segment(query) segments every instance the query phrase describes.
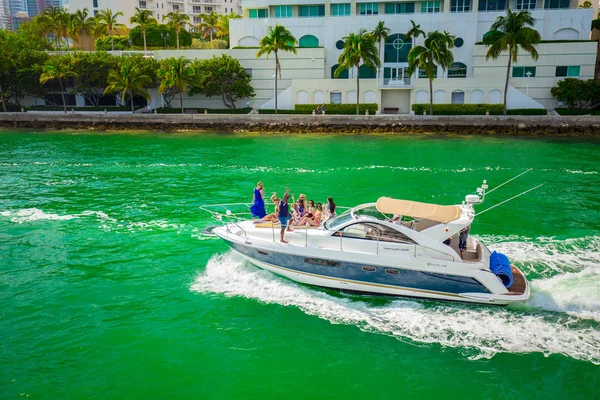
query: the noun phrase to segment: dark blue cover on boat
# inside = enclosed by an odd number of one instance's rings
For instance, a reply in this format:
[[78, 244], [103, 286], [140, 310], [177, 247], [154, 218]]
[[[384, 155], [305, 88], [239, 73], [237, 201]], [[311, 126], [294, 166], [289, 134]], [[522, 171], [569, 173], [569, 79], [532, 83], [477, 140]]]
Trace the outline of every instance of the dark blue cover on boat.
[[514, 283], [514, 279], [511, 268], [509, 260], [507, 256], [501, 253], [493, 252], [490, 256], [490, 270], [497, 276], [501, 279], [506, 288], [510, 288]]

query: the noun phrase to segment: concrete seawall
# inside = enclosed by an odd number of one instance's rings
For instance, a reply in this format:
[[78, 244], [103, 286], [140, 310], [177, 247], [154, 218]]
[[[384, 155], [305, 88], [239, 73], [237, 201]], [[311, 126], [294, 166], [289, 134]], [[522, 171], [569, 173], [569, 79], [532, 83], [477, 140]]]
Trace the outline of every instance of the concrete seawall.
[[600, 117], [585, 116], [577, 117], [539, 116], [402, 116], [385, 115], [367, 116], [343, 115], [291, 115], [287, 114], [271, 115], [246, 114], [242, 115], [210, 114], [132, 114], [125, 115], [121, 114], [53, 113], [0, 113], [0, 126], [6, 128], [30, 128], [56, 130], [65, 129], [104, 130], [203, 131], [244, 132], [319, 133], [440, 133], [487, 134], [586, 136], [600, 136]]

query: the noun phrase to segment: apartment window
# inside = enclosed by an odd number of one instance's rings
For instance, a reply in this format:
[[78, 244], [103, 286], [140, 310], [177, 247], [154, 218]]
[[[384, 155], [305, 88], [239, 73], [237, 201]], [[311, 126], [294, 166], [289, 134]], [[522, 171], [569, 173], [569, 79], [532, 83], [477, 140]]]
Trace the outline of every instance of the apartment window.
[[[424, 69], [419, 68], [418, 73], [418, 78], [419, 78], [423, 79], [428, 78], [426, 70]], [[437, 66], [434, 66], [434, 72], [433, 77], [436, 78], [437, 78]]]
[[300, 17], [322, 17], [326, 14], [325, 13], [324, 5], [304, 5], [299, 7]]
[[506, 8], [506, 0], [479, 0], [479, 11], [492, 11], [505, 10]]
[[93, 13], [94, 13], [94, 17], [96, 17], [98, 13], [98, 10], [94, 10]]
[[347, 3], [343, 4], [332, 4], [331, 7], [331, 15], [334, 16], [349, 16], [350, 14], [350, 3]]
[[139, 1], [139, 8], [141, 9], [145, 9], [147, 8], [147, 4], [146, 1]]
[[205, 13], [209, 13], [213, 12], [213, 8], [212, 6], [208, 7], [210, 6], [205, 6]]
[[570, 0], [545, 0], [544, 8], [549, 9], [568, 9], [570, 5]]
[[330, 103], [333, 104], [342, 104], [342, 93], [340, 92], [331, 92], [330, 95]]
[[194, 16], [193, 19], [194, 24], [197, 25], [201, 23], [202, 21], [201, 17], [197, 16]]
[[471, 0], [451, 0], [451, 12], [466, 12], [470, 11], [471, 5]]
[[201, 8], [201, 6], [193, 6], [192, 9], [193, 7], [193, 12], [194, 14], [198, 14], [202, 13]]
[[252, 77], [252, 69], [250, 68], [246, 68], [245, 70], [247, 74], [251, 77]]
[[558, 77], [579, 77], [580, 75], [580, 66], [557, 66], [556, 69], [555, 76]]
[[377, 15], [378, 13], [378, 3], [361, 3], [360, 6], [360, 15]]
[[178, 5], [173, 5], [173, 11], [178, 11], [180, 10], [180, 6]]
[[427, 1], [421, 3], [421, 13], [439, 13], [440, 11], [440, 1]]
[[228, 10], [226, 6], [225, 8], [225, 14], [229, 13], [228, 12]]
[[410, 14], [414, 13], [415, 7], [415, 3], [386, 3], [385, 6], [385, 13], [388, 14]]
[[460, 62], [456, 62], [452, 64], [448, 70], [448, 78], [466, 78], [467, 74], [467, 66], [463, 63]]
[[531, 77], [535, 77], [536, 75], [536, 67], [513, 67], [512, 76], [513, 77], [527, 77], [527, 73], [531, 71]]
[[249, 18], [253, 19], [260, 18], [268, 18], [268, 9], [250, 9], [249, 12]]
[[293, 7], [290, 5], [285, 5], [281, 6], [275, 6], [274, 8], [275, 14], [275, 18], [292, 18], [293, 16], [292, 11]]
[[93, 6], [94, 8], [98, 8], [98, 0], [93, 0]]
[[465, 96], [465, 92], [460, 90], [456, 90], [458, 91], [453, 91], [451, 95], [451, 104], [464, 104]]
[[537, 0], [516, 0], [516, 6], [517, 10], [526, 10], [535, 9], [536, 7]]

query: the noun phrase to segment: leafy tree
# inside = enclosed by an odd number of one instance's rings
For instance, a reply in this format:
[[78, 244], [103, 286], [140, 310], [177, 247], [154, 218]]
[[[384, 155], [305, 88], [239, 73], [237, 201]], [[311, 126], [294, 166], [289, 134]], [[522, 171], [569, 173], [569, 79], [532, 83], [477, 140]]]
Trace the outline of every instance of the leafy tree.
[[65, 114], [67, 111], [66, 106], [65, 93], [63, 81], [69, 77], [74, 76], [69, 63], [69, 59], [64, 57], [51, 57], [46, 63], [43, 68], [43, 72], [40, 78], [40, 83], [45, 83], [52, 80], [56, 80], [59, 82], [61, 94], [63, 102], [63, 106]]
[[91, 27], [93, 23], [93, 19], [89, 17], [89, 13], [87, 8], [82, 9], [84, 10], [78, 9], [71, 17], [69, 34], [74, 42], [78, 37], [82, 37], [84, 35], [90, 35]]
[[[376, 27], [371, 33], [372, 37], [376, 41], [378, 48], [378, 56], [381, 60], [381, 42], [387, 40], [391, 31], [391, 29], [386, 26], [384, 21], [379, 21]], [[378, 70], [380, 76], [380, 67]]]
[[[437, 69], [436, 63], [444, 71], [451, 66], [454, 61], [453, 53], [450, 49], [454, 46], [454, 41], [455, 37], [446, 32], [442, 33], [438, 31], [429, 32], [425, 38], [423, 45], [415, 46], [409, 51], [408, 58], [408, 65], [407, 74], [412, 74], [420, 68], [426, 72], [429, 82], [430, 115], [433, 115], [433, 82]], [[419, 30], [415, 30], [413, 34], [425, 34], [419, 33]]]
[[140, 54], [136, 54], [131, 56], [125, 57], [118, 57], [120, 67], [126, 63], [132, 64], [142, 75], [146, 75], [150, 78], [150, 82], [147, 88], [157, 88], [159, 84], [157, 72], [160, 68], [160, 62], [153, 58], [147, 58]]
[[[14, 61], [7, 45], [4, 40], [0, 40], [0, 78], [3, 78], [9, 76], [14, 66]], [[2, 103], [4, 113], [7, 112], [6, 105], [6, 99], [2, 85], [2, 79], [0, 79], [0, 100]]]
[[144, 50], [145, 51], [147, 50], [146, 33], [147, 27], [150, 25], [156, 24], [157, 20], [153, 16], [153, 11], [145, 9], [141, 9], [136, 7], [135, 9], [135, 13], [130, 19], [130, 23], [138, 25], [143, 32]]
[[107, 29], [111, 38], [112, 50], [114, 52], [114, 45], [113, 34], [115, 29], [123, 28], [125, 25], [118, 23], [118, 17], [124, 14], [120, 11], [115, 13], [109, 8], [104, 10], [100, 10], [97, 15], [99, 23]]
[[42, 15], [35, 17], [20, 24], [17, 32], [20, 37], [27, 42], [29, 47], [35, 50], [48, 50], [52, 48], [47, 38], [48, 30], [47, 24]]
[[200, 14], [201, 19], [201, 23], [195, 26], [203, 33], [204, 36], [209, 36], [211, 41], [213, 40], [213, 36], [218, 26], [220, 18], [221, 18], [219, 14], [211, 10], [211, 13], [207, 14]]
[[96, 51], [101, 51], [122, 50], [126, 50], [130, 48], [129, 41], [129, 36], [122, 36], [104, 37], [104, 36], [96, 39], [95, 43]]
[[563, 103], [569, 108], [592, 108], [597, 107], [600, 102], [600, 81], [592, 79], [586, 80], [582, 80], [575, 78], [566, 78], [556, 83], [558, 84], [555, 87], [551, 88], [551, 93], [554, 98]]
[[592, 3], [588, 0], [585, 1], [581, 4], [578, 5], [578, 8], [592, 8]]
[[334, 72], [334, 77], [338, 77], [340, 73], [353, 67], [357, 68], [357, 81], [356, 114], [359, 115], [360, 111], [359, 105], [360, 103], [360, 87], [359, 83], [360, 77], [360, 70], [359, 68], [361, 64], [365, 65], [374, 69], [379, 69], [381, 62], [378, 56], [378, 51], [376, 41], [370, 33], [363, 29], [357, 33], [350, 32], [347, 36], [343, 37], [343, 48], [338, 60], [338, 67]]
[[134, 103], [134, 98], [136, 94], [143, 96], [145, 99], [149, 100], [150, 96], [147, 90], [152, 83], [152, 78], [149, 76], [144, 74], [138, 66], [130, 59], [126, 59], [119, 64], [121, 64], [119, 70], [111, 70], [108, 76], [108, 85], [103, 93], [107, 94], [120, 93], [124, 101], [129, 94], [132, 114], [135, 112]]
[[217, 36], [218, 38], [222, 38], [229, 37], [229, 23], [231, 19], [238, 19], [243, 17], [239, 15], [232, 11], [231, 13], [225, 15], [221, 15], [221, 16], [217, 25]]
[[44, 10], [41, 20], [45, 26], [48, 31], [54, 33], [55, 44], [60, 52], [61, 50], [61, 41], [62, 37], [66, 36], [67, 32], [69, 15], [61, 8], [59, 7], [49, 7]]
[[201, 93], [208, 97], [221, 96], [223, 102], [226, 107], [236, 109], [235, 102], [241, 99], [247, 99], [255, 96], [254, 90], [251, 85], [251, 77], [248, 73], [241, 65], [238, 60], [228, 55], [224, 54], [219, 57], [215, 56], [211, 59], [199, 60], [194, 61], [193, 66], [200, 76], [198, 84], [191, 87], [189, 94], [191, 96], [198, 93]]
[[79, 52], [74, 54], [71, 65], [71, 68], [75, 76], [73, 89], [73, 93], [80, 95], [85, 98], [88, 102], [94, 106], [98, 106], [108, 80], [108, 76], [111, 70], [117, 69], [118, 65], [118, 58], [105, 52], [95, 51], [97, 52]]
[[173, 11], [168, 13], [167, 15], [163, 17], [163, 22], [165, 19], [169, 22], [166, 24], [176, 32], [177, 45], [177, 49], [181, 48], [180, 47], [180, 42], [179, 38], [181, 30], [189, 24], [189, 17], [187, 14], [182, 14], [179, 10]]
[[[158, 24], [154, 25], [149, 25], [146, 30], [147, 48], [156, 47], [162, 48], [166, 44], [167, 47], [176, 47], [176, 41], [177, 35], [175, 30], [164, 24]], [[141, 27], [135, 26], [129, 33], [129, 37], [131, 40], [133, 46], [143, 46], [143, 33]], [[183, 29], [179, 34], [180, 46], [184, 47], [192, 45], [192, 37], [191, 33]]]
[[184, 57], [178, 58], [169, 58], [164, 61], [158, 73], [158, 76], [161, 82], [158, 92], [163, 93], [168, 90], [172, 89], [179, 94], [181, 106], [181, 113], [183, 114], [184, 110], [183, 101], [183, 92], [187, 91], [188, 88], [196, 82], [197, 78], [196, 72], [188, 59]]
[[256, 55], [257, 58], [265, 54], [267, 59], [270, 53], [275, 53], [275, 112], [277, 115], [278, 107], [278, 79], [281, 79], [281, 66], [279, 61], [278, 52], [283, 51], [297, 53], [295, 45], [297, 42], [296, 38], [283, 26], [277, 23], [274, 27], [269, 27], [268, 34], [259, 41], [260, 49]]
[[506, 115], [507, 105], [507, 93], [512, 62], [517, 62], [519, 47], [531, 55], [534, 60], [538, 60], [538, 53], [534, 45], [541, 42], [541, 38], [539, 33], [535, 29], [531, 28], [534, 24], [535, 20], [527, 9], [516, 12], [506, 9], [507, 14], [503, 16], [499, 16], [492, 25], [490, 30], [484, 39], [484, 44], [490, 46], [486, 55], [486, 61], [490, 58], [497, 59], [503, 52], [508, 51], [508, 62], [504, 92], [504, 115]]

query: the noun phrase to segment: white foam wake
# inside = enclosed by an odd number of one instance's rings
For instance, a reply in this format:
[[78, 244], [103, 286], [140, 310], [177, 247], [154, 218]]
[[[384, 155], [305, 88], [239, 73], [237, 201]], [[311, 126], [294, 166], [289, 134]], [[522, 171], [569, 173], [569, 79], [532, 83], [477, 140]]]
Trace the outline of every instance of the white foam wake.
[[29, 208], [27, 209], [22, 209], [14, 212], [8, 211], [4, 211], [0, 212], [0, 216], [10, 217], [12, 222], [16, 223], [21, 224], [28, 222], [36, 221], [41, 220], [69, 220], [73, 219], [78, 218], [78, 216], [69, 214], [65, 215], [60, 215], [52, 213], [47, 213], [42, 210], [35, 208]]
[[307, 314], [316, 316], [336, 324], [340, 323], [354, 325], [365, 331], [375, 332], [424, 343], [437, 343], [443, 346], [462, 348], [471, 358], [490, 357], [499, 352], [521, 353], [540, 352], [546, 355], [559, 354], [600, 364], [600, 331], [570, 316], [554, 316], [513, 309], [405, 300], [395, 300], [384, 306], [373, 306], [366, 300], [351, 298], [337, 298], [326, 293], [296, 284], [267, 272], [247, 265], [232, 252], [210, 258], [205, 270], [192, 285], [191, 291], [221, 293], [227, 296], [240, 296], [268, 303], [297, 307]]

